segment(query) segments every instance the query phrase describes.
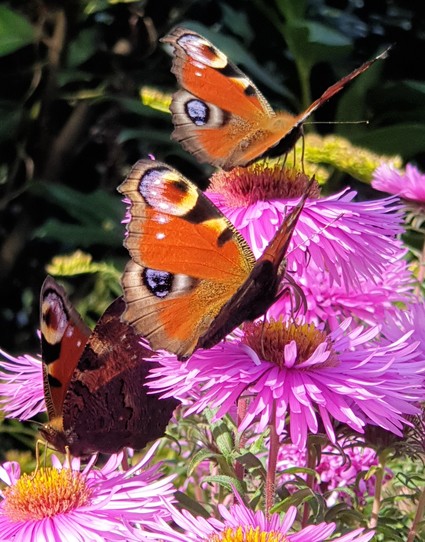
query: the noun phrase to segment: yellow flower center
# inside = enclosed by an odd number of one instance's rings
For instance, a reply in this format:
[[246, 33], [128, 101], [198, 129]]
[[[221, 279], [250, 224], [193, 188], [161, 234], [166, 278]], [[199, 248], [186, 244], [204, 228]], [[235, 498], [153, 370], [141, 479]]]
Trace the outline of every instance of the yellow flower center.
[[[296, 341], [297, 351], [297, 358], [295, 364], [296, 365], [309, 359], [320, 344], [327, 343], [328, 347], [329, 355], [320, 365], [320, 367], [338, 366], [338, 360], [337, 355], [332, 348], [331, 343], [326, 333], [317, 329], [313, 324], [308, 324], [298, 325], [291, 323], [284, 324], [281, 320], [268, 322], [259, 321], [252, 323], [246, 323], [244, 326], [244, 337], [243, 342], [249, 346], [263, 359], [276, 364], [281, 368], [285, 366], [284, 347], [292, 341]], [[316, 363], [315, 368], [319, 367]]]
[[[274, 199], [294, 199], [303, 195], [310, 180], [308, 176], [294, 168], [288, 168], [278, 164], [270, 167], [263, 162], [258, 162], [246, 167], [235, 167], [230, 172], [218, 171], [211, 178], [210, 191], [218, 193], [224, 197], [225, 204], [231, 207], [237, 207], [255, 204], [256, 202]], [[317, 183], [310, 188], [310, 198], [319, 198], [319, 187]]]
[[225, 531], [218, 535], [214, 535], [208, 538], [208, 542], [285, 542], [289, 539], [283, 534], [275, 531], [267, 532], [261, 531], [259, 527], [254, 528], [252, 527], [240, 527], [236, 528], [227, 528]]
[[91, 489], [87, 487], [85, 478], [81, 473], [66, 469], [59, 470], [52, 468], [42, 468], [33, 476], [23, 474], [16, 484], [4, 490], [4, 511], [11, 521], [18, 522], [37, 520], [69, 512], [88, 503], [92, 493]]

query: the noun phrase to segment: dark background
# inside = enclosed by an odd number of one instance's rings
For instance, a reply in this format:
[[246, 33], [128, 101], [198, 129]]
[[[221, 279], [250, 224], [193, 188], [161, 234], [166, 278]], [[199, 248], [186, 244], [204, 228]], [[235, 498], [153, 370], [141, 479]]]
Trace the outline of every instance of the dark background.
[[[397, 154], [425, 169], [425, 94], [424, 71], [425, 45], [425, 6], [416, 0], [332, 1], [313, 0], [237, 1], [173, 1], [117, 2], [112, 5], [103, 0], [81, 2], [15, 1], [1, 4], [0, 22], [7, 35], [0, 44], [0, 300], [0, 347], [13, 353], [38, 352], [38, 294], [49, 263], [56, 254], [70, 254], [78, 248], [92, 255], [94, 261], [122, 269], [128, 255], [122, 247], [124, 207], [116, 190], [132, 163], [150, 153], [170, 163], [205, 188], [210, 168], [198, 164], [169, 139], [172, 128], [170, 115], [141, 105], [138, 90], [145, 84], [169, 93], [177, 87], [170, 70], [171, 59], [157, 40], [176, 25], [188, 25], [209, 37], [249, 74], [274, 107], [300, 112], [329, 85], [388, 46], [395, 44], [387, 60], [374, 66], [318, 112], [315, 120], [371, 120], [369, 125], [317, 125], [319, 133], [337, 132], [380, 153]], [[100, 272], [66, 279], [73, 300], [93, 322], [109, 299], [118, 294], [116, 277]]]

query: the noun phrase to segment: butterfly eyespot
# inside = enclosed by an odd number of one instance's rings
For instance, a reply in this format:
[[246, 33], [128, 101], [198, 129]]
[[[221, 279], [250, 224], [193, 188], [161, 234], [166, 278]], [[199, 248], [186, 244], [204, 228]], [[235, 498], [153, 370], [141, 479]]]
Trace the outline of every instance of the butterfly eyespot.
[[152, 219], [159, 223], [166, 224], [169, 220], [167, 215], [178, 216], [182, 216], [189, 212], [196, 204], [198, 197], [196, 189], [190, 186], [183, 180], [179, 176], [174, 174], [169, 168], [159, 167], [154, 167], [146, 171], [140, 178], [138, 189], [146, 204], [158, 212], [153, 215]]
[[202, 126], [208, 123], [209, 117], [210, 115], [209, 108], [203, 101], [193, 99], [185, 103], [185, 110], [187, 115], [192, 122], [197, 126]]
[[166, 297], [170, 293], [172, 289], [174, 276], [170, 273], [162, 271], [145, 268], [142, 274], [143, 281], [145, 285], [151, 293], [157, 297], [162, 298]]

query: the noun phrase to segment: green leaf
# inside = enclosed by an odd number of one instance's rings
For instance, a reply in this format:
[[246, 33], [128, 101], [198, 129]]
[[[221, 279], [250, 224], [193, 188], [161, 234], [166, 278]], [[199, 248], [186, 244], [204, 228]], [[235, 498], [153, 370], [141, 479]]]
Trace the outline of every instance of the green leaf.
[[51, 184], [39, 182], [31, 185], [30, 190], [39, 196], [52, 202], [62, 208], [69, 217], [74, 219], [76, 223], [61, 221], [55, 218], [47, 220], [42, 226], [35, 231], [34, 236], [39, 237], [53, 239], [68, 243], [76, 246], [87, 247], [93, 244], [100, 244], [108, 246], [121, 246], [124, 232], [121, 220], [124, 214], [124, 208], [118, 196], [113, 196], [102, 190], [97, 190], [89, 194], [85, 194], [63, 185], [57, 184]]
[[50, 200], [61, 207], [71, 216], [83, 224], [91, 225], [99, 227], [102, 222], [107, 221], [113, 223], [119, 223], [123, 216], [124, 212], [124, 207], [118, 196], [112, 195], [102, 190], [96, 190], [90, 193], [85, 194], [66, 186], [59, 184], [50, 184], [41, 182], [34, 184], [32, 190], [38, 195]]
[[79, 66], [91, 58], [98, 50], [99, 37], [98, 35], [98, 27], [90, 27], [79, 32], [74, 40], [70, 43], [68, 57], [68, 67], [75, 67]]
[[20, 105], [13, 102], [4, 101], [0, 103], [0, 116], [1, 120], [0, 125], [0, 141], [10, 140], [14, 138], [20, 123], [24, 114], [24, 111]]
[[4, 56], [13, 52], [35, 41], [35, 33], [34, 29], [29, 22], [25, 18], [4, 6], [0, 6], [0, 56]]
[[178, 503], [182, 504], [184, 509], [192, 513], [196, 516], [200, 516], [206, 518], [210, 518], [211, 514], [206, 511], [199, 502], [192, 499], [185, 494], [179, 491], [175, 491], [174, 496]]
[[222, 475], [215, 475], [213, 476], [208, 476], [204, 477], [203, 482], [206, 483], [216, 483], [222, 486], [228, 490], [233, 491], [235, 490], [242, 495], [246, 492], [243, 484], [236, 478], [230, 476]]
[[350, 137], [351, 142], [357, 145], [366, 147], [378, 153], [387, 154], [400, 154], [407, 160], [414, 157], [417, 154], [423, 152], [425, 137], [425, 125], [413, 123], [401, 123], [396, 125], [380, 128], [367, 130], [361, 135]]
[[195, 454], [191, 459], [188, 465], [187, 470], [187, 476], [191, 476], [193, 472], [196, 468], [201, 462], [206, 460], [217, 459], [221, 457], [220, 454], [215, 453], [208, 449], [204, 448], [195, 453]]
[[217, 446], [222, 454], [227, 458], [231, 456], [234, 446], [233, 436], [231, 432], [223, 421], [220, 421], [213, 424], [211, 428], [214, 439]]
[[295, 19], [301, 19], [305, 17], [306, 8], [307, 4], [306, 0], [277, 0], [276, 5], [279, 11], [286, 21], [291, 21]]
[[103, 229], [99, 226], [76, 225], [63, 223], [55, 219], [49, 219], [41, 226], [34, 231], [34, 237], [39, 238], [59, 241], [74, 246], [78, 246], [86, 248], [96, 244], [117, 247], [122, 243], [124, 232], [115, 231], [111, 231], [107, 229]]
[[255, 471], [255, 475], [261, 477], [264, 481], [266, 478], [266, 470], [263, 465], [259, 458], [252, 453], [246, 452], [235, 456], [235, 459], [240, 463], [248, 470], [254, 475], [253, 471]]

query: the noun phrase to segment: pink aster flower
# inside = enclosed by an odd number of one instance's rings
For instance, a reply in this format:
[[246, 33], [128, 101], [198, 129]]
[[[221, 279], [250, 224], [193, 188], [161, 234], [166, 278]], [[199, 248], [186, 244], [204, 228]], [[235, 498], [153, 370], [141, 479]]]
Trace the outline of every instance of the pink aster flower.
[[132, 468], [123, 472], [117, 470], [122, 460], [122, 454], [113, 455], [103, 467], [98, 470], [93, 468], [93, 460], [81, 473], [79, 460], [73, 460], [71, 468], [61, 464], [57, 458], [52, 456], [52, 468], [41, 468], [32, 476], [20, 473], [19, 465], [15, 462], [7, 462], [0, 467], [0, 478], [8, 487], [2, 491], [0, 506], [0, 539], [21, 542], [40, 540], [47, 542], [60, 542], [64, 541], [85, 542], [125, 541], [130, 537], [129, 524], [136, 523], [143, 529], [144, 524], [162, 517], [169, 518], [169, 513], [163, 504], [171, 501], [173, 490], [172, 477], [160, 478], [159, 465], [146, 467], [157, 447], [153, 446], [146, 456]]
[[[311, 262], [305, 269], [302, 276], [296, 276], [297, 284], [301, 287], [305, 300], [305, 305], [301, 305], [300, 312], [307, 322], [318, 324], [325, 322], [328, 329], [335, 329], [346, 317], [353, 317], [353, 326], [359, 321], [372, 325], [383, 320], [383, 318], [397, 310], [397, 304], [410, 304], [414, 298], [414, 281], [407, 261], [404, 257], [407, 252], [399, 242], [399, 255], [392, 262], [388, 262], [380, 274], [375, 276], [373, 280], [363, 277], [359, 277], [359, 287], [348, 290], [343, 286], [332, 281], [328, 273]], [[268, 311], [268, 317], [277, 319], [293, 312], [293, 299], [289, 296], [282, 296]]]
[[[329, 445], [322, 449], [319, 464], [314, 468], [320, 479], [314, 483], [314, 491], [326, 496], [328, 506], [334, 505], [339, 498], [351, 502], [350, 494], [344, 493], [344, 488], [350, 488], [355, 494], [357, 499], [364, 503], [366, 497], [374, 495], [375, 485], [375, 476], [365, 477], [370, 468], [378, 464], [378, 459], [375, 450], [366, 446], [352, 445], [347, 446], [340, 442], [341, 448], [337, 448]], [[298, 467], [303, 468], [307, 466], [306, 450], [301, 450], [293, 444], [283, 444], [279, 450], [277, 469], [278, 477], [286, 483], [294, 478], [293, 474], [285, 473], [286, 470]], [[388, 469], [384, 481], [391, 480], [392, 474]], [[305, 479], [307, 475], [301, 472], [296, 474]]]
[[[293, 528], [297, 513], [295, 506], [290, 508], [283, 516], [276, 513], [267, 517], [262, 511], [253, 512], [241, 503], [233, 505], [228, 509], [223, 505], [219, 505], [220, 518], [212, 518], [194, 517], [187, 510], [180, 511], [171, 505], [168, 505], [174, 525], [170, 526], [161, 518], [152, 528], [157, 532], [145, 536], [151, 539], [167, 542], [198, 542], [202, 540], [213, 542], [219, 542], [225, 540], [272, 540], [290, 542], [326, 542], [336, 529], [335, 524], [322, 522], [316, 525], [310, 525], [301, 529]], [[371, 532], [364, 533], [364, 529], [357, 529], [340, 537], [332, 538], [332, 542], [368, 542], [375, 533]]]
[[375, 171], [373, 176], [372, 185], [375, 189], [399, 196], [401, 198], [415, 202], [425, 203], [425, 175], [421, 173], [414, 165], [407, 164], [404, 173], [389, 164], [381, 164]]
[[346, 424], [358, 433], [362, 433], [366, 424], [372, 423], [400, 436], [407, 416], [419, 412], [416, 403], [423, 398], [423, 388], [425, 361], [416, 351], [418, 344], [409, 342], [409, 333], [390, 343], [380, 344], [373, 341], [378, 337], [379, 329], [358, 327], [347, 331], [351, 323], [348, 319], [329, 335], [311, 325], [287, 324], [280, 322], [246, 324], [240, 340], [228, 341], [209, 350], [199, 350], [185, 363], [178, 362], [174, 356], [166, 355], [158, 357], [162, 367], [151, 371], [162, 378], [148, 385], [163, 392], [165, 397], [196, 394], [197, 400], [187, 409], [187, 413], [200, 412], [208, 407], [218, 409], [215, 417], [219, 418], [228, 412], [240, 397], [248, 398], [246, 412], [240, 423], [239, 430], [243, 431], [257, 422], [257, 431], [262, 432], [270, 424], [274, 424], [278, 435], [284, 434], [287, 414], [290, 418], [290, 435], [292, 442], [301, 448], [305, 447], [308, 433], [318, 433], [320, 420], [330, 440], [335, 443], [333, 420]]
[[[396, 198], [388, 198], [375, 201], [355, 202], [356, 193], [344, 191], [339, 194], [319, 199], [308, 199], [296, 226], [287, 256], [289, 271], [301, 275], [311, 260], [319, 269], [326, 269], [332, 283], [342, 284], [346, 288], [359, 288], [359, 277], [371, 279], [381, 274], [387, 263], [397, 258], [400, 248], [396, 237], [403, 231], [401, 206]], [[279, 166], [271, 168], [256, 164], [247, 168], [236, 168], [230, 172], [219, 172], [213, 176], [208, 196], [230, 220], [249, 243], [256, 257], [260, 256], [287, 214], [305, 191], [307, 180], [299, 173], [294, 177], [293, 171]], [[288, 191], [287, 184], [293, 189]]]
[[394, 341], [398, 339], [402, 333], [411, 333], [411, 340], [418, 342], [418, 350], [422, 358], [425, 358], [425, 303], [422, 299], [407, 305], [390, 314], [386, 314], [386, 319], [382, 329], [382, 335], [389, 341]]
[[0, 349], [0, 354], [4, 359], [0, 359], [0, 404], [7, 418], [16, 418], [20, 420], [28, 420], [37, 414], [46, 410], [43, 387], [42, 363], [40, 358], [27, 355], [23, 355], [16, 357], [10, 355]]

